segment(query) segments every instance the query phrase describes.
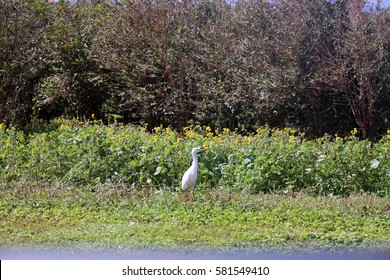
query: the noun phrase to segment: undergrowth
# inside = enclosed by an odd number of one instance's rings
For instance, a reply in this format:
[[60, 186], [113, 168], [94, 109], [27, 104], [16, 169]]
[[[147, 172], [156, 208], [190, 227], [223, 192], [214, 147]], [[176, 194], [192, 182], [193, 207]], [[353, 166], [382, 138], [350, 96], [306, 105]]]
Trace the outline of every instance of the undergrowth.
[[278, 130], [266, 127], [258, 129], [256, 134], [245, 135], [225, 129], [221, 131], [213, 131], [208, 127], [198, 126], [187, 128], [180, 134], [169, 128], [157, 127], [153, 133], [148, 133], [144, 128], [114, 124], [106, 126], [98, 122], [84, 123], [59, 119], [48, 130], [29, 134], [17, 130], [0, 128], [0, 183], [3, 188], [29, 189], [42, 187], [55, 188], [59, 186], [88, 188], [92, 190], [102, 185], [112, 185], [138, 189], [147, 188], [177, 190], [180, 183], [181, 176], [191, 163], [190, 150], [196, 146], [204, 146], [208, 151], [201, 155], [197, 188], [202, 189], [224, 188], [233, 191], [245, 190], [254, 193], [303, 192], [314, 195], [346, 195], [364, 193], [388, 196], [390, 188], [390, 133], [378, 142], [362, 141], [357, 138], [355, 129], [348, 137], [328, 136], [314, 140], [308, 140], [302, 135], [291, 129]]

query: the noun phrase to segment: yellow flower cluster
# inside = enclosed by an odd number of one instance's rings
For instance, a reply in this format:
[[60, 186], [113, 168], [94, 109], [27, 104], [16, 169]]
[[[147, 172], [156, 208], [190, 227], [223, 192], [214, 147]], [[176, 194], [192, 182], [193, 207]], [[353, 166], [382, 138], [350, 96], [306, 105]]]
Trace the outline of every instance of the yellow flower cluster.
[[193, 127], [184, 127], [183, 130], [185, 137], [190, 138], [196, 139], [200, 140], [206, 138], [204, 139], [209, 139], [213, 137], [218, 133], [214, 133], [210, 127], [211, 126], [203, 126], [197, 125]]
[[156, 133], [158, 133], [163, 130], [163, 126], [161, 125], [159, 126], [154, 128], [153, 131]]
[[244, 136], [244, 138], [247, 144], [250, 145], [252, 143], [253, 139], [253, 137], [251, 136]]
[[264, 127], [261, 127], [256, 130], [257, 134], [262, 134], [267, 131]]
[[343, 141], [347, 139], [347, 137], [341, 137], [337, 134], [335, 134], [335, 139], [338, 141]]

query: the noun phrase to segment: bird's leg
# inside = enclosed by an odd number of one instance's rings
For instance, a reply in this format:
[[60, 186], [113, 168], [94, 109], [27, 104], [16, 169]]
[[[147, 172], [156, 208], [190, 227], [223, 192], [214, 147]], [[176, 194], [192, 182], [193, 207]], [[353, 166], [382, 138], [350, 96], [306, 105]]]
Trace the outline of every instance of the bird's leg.
[[195, 199], [195, 186], [193, 186], [192, 191], [192, 196], [194, 202]]
[[189, 197], [189, 192], [186, 190], [182, 192], [182, 197], [184, 201], [188, 201]]

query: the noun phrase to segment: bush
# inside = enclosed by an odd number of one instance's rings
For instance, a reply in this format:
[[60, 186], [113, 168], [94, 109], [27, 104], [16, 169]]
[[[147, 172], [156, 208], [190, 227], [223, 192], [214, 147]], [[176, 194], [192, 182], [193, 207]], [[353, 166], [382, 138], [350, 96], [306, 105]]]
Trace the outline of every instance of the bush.
[[58, 117], [90, 119], [92, 115], [108, 124], [114, 118], [126, 123], [146, 125], [150, 131], [157, 126], [170, 126], [179, 131], [190, 124], [210, 125], [214, 128], [246, 129], [253, 132], [260, 126], [268, 124], [272, 127], [295, 127], [314, 138], [325, 134], [345, 133], [358, 126], [361, 138], [376, 140], [387, 133], [389, 114], [389, 44], [390, 38], [389, 15], [386, 9], [379, 6], [369, 5], [367, 1], [354, 0], [348, 1], [270, 1], [264, 0], [226, 1], [206, 0], [184, 1], [167, 0], [153, 1], [137, 1], [79, 0], [50, 3], [46, 0], [0, 1], [0, 13], [3, 19], [0, 24], [0, 121], [10, 127], [22, 128], [36, 118], [49, 121]]
[[207, 148], [206, 153], [200, 155], [199, 174], [197, 188], [222, 188], [233, 191], [266, 192], [291, 192], [300, 191], [312, 194], [329, 195], [346, 195], [363, 192], [375, 193], [383, 196], [388, 194], [390, 189], [389, 156], [390, 133], [375, 144], [357, 139], [355, 129], [349, 137], [329, 136], [315, 140], [307, 140], [292, 129], [277, 130], [266, 127], [258, 130], [257, 133], [244, 136], [226, 129], [219, 131], [213, 131], [208, 127], [196, 126], [184, 129], [183, 135], [171, 129], [158, 127], [151, 134], [141, 127], [114, 124], [106, 126], [97, 121], [86, 123], [61, 120], [56, 120], [58, 128], [54, 130], [27, 135], [14, 129], [5, 130], [3, 126], [0, 131], [0, 162], [1, 166], [0, 181], [4, 187], [26, 186], [33, 187], [88, 187], [92, 190], [102, 185], [123, 186], [130, 188], [150, 188], [179, 190], [181, 176], [191, 163], [190, 151], [193, 147], [202, 145]]

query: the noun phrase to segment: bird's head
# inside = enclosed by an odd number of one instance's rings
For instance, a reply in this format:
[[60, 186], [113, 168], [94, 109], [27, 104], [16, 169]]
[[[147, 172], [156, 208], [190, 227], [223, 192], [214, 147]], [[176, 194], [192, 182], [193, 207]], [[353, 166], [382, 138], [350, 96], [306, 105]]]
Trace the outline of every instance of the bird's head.
[[195, 147], [197, 148], [193, 148], [191, 152], [191, 154], [196, 154], [204, 151], [206, 150], [202, 147]]

